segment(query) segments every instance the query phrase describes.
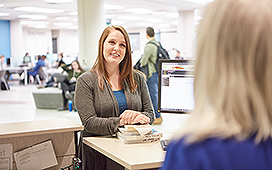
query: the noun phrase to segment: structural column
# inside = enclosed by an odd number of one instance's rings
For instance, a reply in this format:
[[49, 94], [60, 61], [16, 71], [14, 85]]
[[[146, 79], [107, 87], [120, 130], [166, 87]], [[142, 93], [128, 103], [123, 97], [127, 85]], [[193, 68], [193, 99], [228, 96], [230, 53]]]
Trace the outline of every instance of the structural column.
[[181, 56], [187, 58], [188, 58], [194, 57], [195, 49], [195, 27], [194, 16], [194, 12], [193, 10], [191, 11], [180, 11], [179, 14], [178, 25], [177, 30], [177, 34], [178, 40], [177, 49], [181, 52]]
[[92, 67], [94, 63], [97, 56], [98, 50], [98, 42], [102, 32], [106, 25], [105, 16], [105, 10], [103, 9], [104, 1], [105, 0], [77, 0], [78, 8], [78, 21], [79, 43], [79, 54], [78, 59], [83, 69], [88, 70]]
[[25, 50], [24, 52], [22, 46], [23, 45], [22, 34], [22, 25], [21, 25], [19, 20], [14, 20], [10, 22], [10, 29], [11, 35], [10, 33], [11, 49], [11, 59], [12, 65], [17, 65], [22, 63], [22, 59], [25, 54]]

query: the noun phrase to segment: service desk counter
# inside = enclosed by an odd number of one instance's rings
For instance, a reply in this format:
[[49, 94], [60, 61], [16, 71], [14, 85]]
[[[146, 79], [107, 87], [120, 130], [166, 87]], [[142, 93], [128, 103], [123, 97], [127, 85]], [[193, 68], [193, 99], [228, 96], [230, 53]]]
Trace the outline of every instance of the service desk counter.
[[[94, 149], [100, 153], [104, 155], [123, 167], [122, 169], [129, 169], [133, 170], [140, 169], [155, 169], [161, 167], [165, 157], [165, 151], [163, 151], [161, 147], [160, 142], [150, 143], [126, 144], [116, 138], [98, 137], [87, 137], [83, 139], [83, 142]], [[188, 114], [177, 114], [163, 113], [162, 115], [163, 121], [161, 125], [153, 125], [153, 128], [163, 133], [163, 139], [170, 139], [174, 135], [175, 131], [181, 127], [185, 122], [189, 116]], [[108, 169], [112, 168], [108, 165], [107, 165]]]
[[[67, 119], [51, 119], [49, 120], [38, 120], [34, 121], [20, 122], [0, 124], [0, 144], [12, 144], [13, 149], [13, 153], [20, 151], [46, 141], [51, 141], [55, 152], [58, 163], [58, 165], [47, 169], [60, 169], [68, 165], [72, 164], [72, 160], [75, 156], [77, 149], [76, 151], [77, 132], [83, 130], [83, 126], [79, 124], [73, 122]], [[13, 169], [17, 169], [15, 163], [13, 158]]]

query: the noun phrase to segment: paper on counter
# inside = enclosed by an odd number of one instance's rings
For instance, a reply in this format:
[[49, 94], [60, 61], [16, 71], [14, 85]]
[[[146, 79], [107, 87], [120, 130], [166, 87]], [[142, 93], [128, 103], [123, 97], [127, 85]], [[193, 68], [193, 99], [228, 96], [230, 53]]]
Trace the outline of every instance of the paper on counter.
[[137, 127], [135, 127], [135, 130], [138, 131], [141, 136], [143, 136], [153, 130], [151, 129], [153, 128], [147, 127], [143, 128]]
[[128, 129], [133, 129], [137, 131], [141, 136], [143, 136], [148, 133], [152, 131], [153, 127], [150, 125], [125, 125], [125, 128]]
[[43, 169], [48, 168], [53, 166], [58, 165], [58, 163], [56, 157], [51, 140], [50, 141], [44, 142], [40, 144], [32, 146], [21, 151], [14, 153], [14, 157], [16, 165], [19, 170], [39, 169]]
[[0, 147], [0, 169], [7, 170], [11, 170], [12, 168], [13, 157], [12, 156], [12, 144], [1, 144]]

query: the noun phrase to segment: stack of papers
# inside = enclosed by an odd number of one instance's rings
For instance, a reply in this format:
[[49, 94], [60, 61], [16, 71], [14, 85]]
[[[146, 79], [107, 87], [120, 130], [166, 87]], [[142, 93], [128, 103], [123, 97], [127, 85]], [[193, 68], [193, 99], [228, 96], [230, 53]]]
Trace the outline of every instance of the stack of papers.
[[119, 128], [119, 132], [117, 134], [118, 139], [122, 141], [126, 144], [135, 143], [147, 143], [160, 141], [163, 135], [152, 127], [151, 125], [125, 125], [124, 128]]

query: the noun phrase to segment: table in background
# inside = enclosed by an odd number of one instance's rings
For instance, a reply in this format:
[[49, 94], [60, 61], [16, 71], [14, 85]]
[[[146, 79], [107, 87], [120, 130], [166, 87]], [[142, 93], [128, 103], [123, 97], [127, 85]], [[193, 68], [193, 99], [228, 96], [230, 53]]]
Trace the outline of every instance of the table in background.
[[28, 81], [27, 78], [27, 70], [31, 69], [29, 68], [31, 67], [17, 67], [9, 66], [4, 68], [3, 69], [3, 70], [10, 71], [10, 72], [14, 72], [14, 71], [18, 73], [20, 71], [24, 71], [24, 83], [26, 86]]
[[[130, 170], [139, 169], [146, 169], [159, 168], [161, 167], [165, 157], [165, 151], [163, 151], [160, 145], [160, 142], [150, 143], [129, 144], [125, 144], [121, 141], [116, 138], [96, 137], [86, 137], [82, 140], [85, 144], [91, 147], [112, 160], [121, 165], [126, 169], [132, 169]], [[153, 128], [163, 133], [163, 139], [167, 139], [171, 138], [176, 130], [180, 128], [182, 124], [186, 121], [189, 116], [188, 114], [178, 114], [162, 113], [163, 121], [161, 125], [153, 125]]]

